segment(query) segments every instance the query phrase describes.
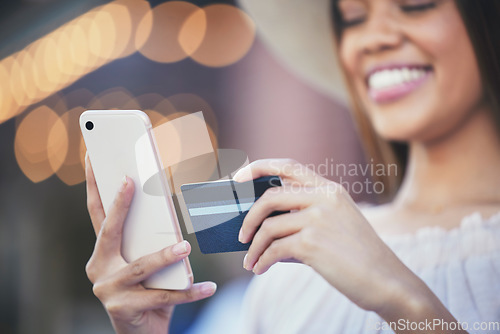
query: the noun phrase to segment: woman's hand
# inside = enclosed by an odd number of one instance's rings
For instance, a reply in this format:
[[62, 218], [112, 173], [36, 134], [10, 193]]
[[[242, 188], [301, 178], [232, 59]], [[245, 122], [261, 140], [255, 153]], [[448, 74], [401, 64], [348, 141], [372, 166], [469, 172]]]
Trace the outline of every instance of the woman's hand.
[[196, 284], [188, 290], [177, 291], [146, 289], [140, 283], [157, 271], [181, 260], [189, 255], [191, 249], [187, 240], [141, 258], [128, 264], [121, 255], [122, 227], [134, 194], [134, 184], [130, 178], [126, 178], [116, 197], [113, 206], [106, 218], [99, 195], [90, 163], [87, 156], [86, 161], [87, 195], [87, 203], [93, 226], [97, 236], [94, 251], [86, 267], [87, 276], [93, 284], [93, 290], [104, 306], [117, 333], [145, 333], [149, 334], [162, 333], [167, 333], [174, 306], [183, 303], [196, 301], [210, 296], [214, 294], [216, 287], [215, 283], [209, 282]]
[[[401, 318], [412, 319], [427, 317], [428, 312], [449, 318], [450, 315], [423, 282], [406, 267], [379, 237], [342, 186], [317, 175], [311, 170], [291, 160], [259, 160], [240, 170], [235, 176], [235, 180], [241, 182], [267, 175], [280, 175], [283, 181], [283, 186], [268, 189], [260, 199], [256, 201], [245, 218], [240, 233], [240, 242], [252, 242], [244, 262], [244, 267], [258, 274], [264, 273], [276, 262], [294, 260], [309, 265], [333, 286], [351, 300], [364, 309], [374, 311], [388, 321]], [[268, 217], [273, 211], [292, 211], [278, 216]]]

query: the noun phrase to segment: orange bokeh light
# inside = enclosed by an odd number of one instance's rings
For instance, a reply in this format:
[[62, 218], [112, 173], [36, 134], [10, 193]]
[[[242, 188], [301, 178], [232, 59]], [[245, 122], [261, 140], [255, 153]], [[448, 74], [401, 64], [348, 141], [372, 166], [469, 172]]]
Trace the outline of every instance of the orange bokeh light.
[[70, 28], [68, 29], [74, 23], [70, 22], [61, 29], [59, 29], [58, 33], [54, 36], [57, 49], [55, 51], [55, 57], [57, 65], [58, 71], [62, 74], [59, 80], [58, 88], [61, 89], [69, 85], [77, 75], [76, 71], [78, 70], [79, 65], [75, 63], [71, 57], [71, 49], [67, 46], [71, 44]]
[[39, 182], [44, 180], [51, 176], [64, 162], [68, 149], [68, 140], [66, 127], [57, 114], [50, 108], [46, 106], [40, 106], [32, 111], [23, 119], [16, 132], [14, 148], [17, 162], [24, 174], [33, 182]]
[[61, 119], [68, 132], [68, 140], [69, 150], [62, 164], [56, 173], [61, 180], [68, 185], [75, 185], [85, 181], [85, 173], [81, 162], [84, 158], [85, 152], [81, 152], [81, 143], [83, 139], [79, 126], [79, 116], [86, 110], [82, 107], [75, 107], [64, 114]]
[[[182, 47], [179, 42], [179, 34], [186, 19], [200, 8], [195, 5], [182, 1], [170, 1], [159, 5], [155, 7], [144, 16], [136, 32], [136, 46], [143, 55], [151, 60], [158, 62], [165, 63], [177, 62], [185, 58], [189, 55]], [[147, 41], [143, 42], [145, 35], [148, 35]]]
[[22, 61], [23, 55], [27, 52], [23, 50], [3, 60], [4, 64], [10, 69], [10, 83], [11, 93], [18, 106], [25, 107], [28, 103], [28, 97], [25, 93], [25, 89], [24, 84], [25, 80], [23, 71], [20, 62]]
[[[114, 1], [102, 7], [99, 11], [99, 13], [104, 13], [109, 14], [114, 31], [114, 45], [111, 45], [111, 52], [107, 60], [112, 60], [123, 57], [132, 35], [132, 21], [129, 9], [126, 6], [122, 5], [120, 1]], [[101, 40], [105, 43], [110, 43], [110, 40], [105, 38]], [[102, 28], [100, 33], [103, 34]]]
[[[58, 93], [51, 96], [44, 100], [44, 104], [59, 116], [64, 114], [68, 110], [65, 97]], [[32, 112], [31, 108], [28, 112], [20, 115], [15, 118], [15, 122], [16, 130], [18, 129], [23, 120]], [[33, 110], [39, 109], [36, 106]]]
[[151, 26], [148, 31], [147, 27], [143, 27], [142, 35], [137, 35], [138, 28], [142, 20], [151, 10], [149, 2], [144, 0], [118, 0], [114, 2], [123, 6], [127, 8], [129, 14], [131, 26], [131, 32], [128, 36], [128, 40], [120, 56], [121, 57], [125, 57], [130, 55], [137, 51], [137, 48], [143, 45], [149, 36], [151, 30]]
[[100, 59], [100, 63], [106, 63], [112, 54], [116, 36], [116, 30], [112, 16], [107, 12], [99, 10], [95, 12], [91, 25], [89, 33], [90, 53], [96, 56]]
[[[245, 13], [234, 6], [221, 4], [216, 4], [205, 7], [193, 13], [185, 22], [179, 34], [179, 42], [184, 51], [190, 55], [192, 59], [205, 66], [216, 67], [228, 66], [238, 61], [247, 54], [253, 43], [255, 36], [255, 25], [251, 18]], [[199, 30], [206, 26], [203, 39], [200, 45], [196, 47], [196, 43], [192, 43], [192, 36], [199, 36]]]
[[44, 43], [40, 50], [41, 56], [43, 60], [42, 75], [45, 79], [44, 87], [42, 85], [42, 90], [46, 92], [47, 95], [54, 91], [59, 90], [62, 86], [63, 81], [64, 83], [65, 74], [60, 69], [59, 64], [57, 59], [58, 49], [57, 39], [58, 31], [50, 34], [44, 38]]
[[40, 70], [38, 65], [37, 67], [36, 51], [40, 46], [40, 39], [31, 44], [26, 48], [26, 52], [21, 64], [23, 72], [25, 92], [30, 102], [28, 103], [30, 104], [34, 101], [40, 100], [44, 93], [39, 89], [40, 81]]
[[75, 66], [74, 73], [77, 75], [83, 75], [93, 68], [94, 68], [98, 58], [90, 53], [89, 45], [88, 32], [92, 24], [92, 21], [88, 14], [74, 21], [74, 23], [68, 26], [68, 34], [70, 38], [70, 43], [68, 47], [70, 51], [70, 59], [74, 62]]
[[17, 110], [17, 103], [14, 99], [12, 95], [9, 83], [10, 77], [9, 68], [5, 64], [3, 60], [0, 64], [0, 82], [5, 83], [0, 86], [0, 123], [5, 121], [14, 116]]

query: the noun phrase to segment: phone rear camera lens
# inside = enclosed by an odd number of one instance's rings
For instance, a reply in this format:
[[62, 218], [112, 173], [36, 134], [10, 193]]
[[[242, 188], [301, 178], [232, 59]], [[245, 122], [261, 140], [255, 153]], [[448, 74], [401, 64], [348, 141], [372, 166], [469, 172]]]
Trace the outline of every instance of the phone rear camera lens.
[[91, 130], [95, 127], [94, 126], [93, 122], [89, 121], [87, 121], [85, 125], [87, 130]]

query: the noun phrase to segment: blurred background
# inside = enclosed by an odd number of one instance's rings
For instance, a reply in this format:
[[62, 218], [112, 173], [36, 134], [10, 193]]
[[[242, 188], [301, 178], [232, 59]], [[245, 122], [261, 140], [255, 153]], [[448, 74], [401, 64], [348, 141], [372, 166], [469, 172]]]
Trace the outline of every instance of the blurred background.
[[[307, 164], [363, 163], [363, 155], [348, 111], [345, 106], [310, 88], [287, 70], [261, 43], [253, 20], [233, 1], [222, 1], [62, 0], [13, 0], [0, 3], [0, 333], [113, 333], [105, 311], [93, 293], [84, 269], [96, 239], [86, 210], [83, 158], [85, 151], [77, 119], [85, 109], [138, 109], [146, 111], [155, 125], [184, 114], [202, 110], [217, 148], [239, 149], [247, 153], [250, 160], [265, 158], [292, 158]], [[218, 292], [210, 300], [177, 307], [171, 333], [233, 333], [245, 289], [252, 276], [242, 268], [243, 253], [208, 255], [201, 254], [192, 235], [185, 235], [193, 246], [191, 261], [196, 281], [213, 280], [220, 286]], [[356, 200], [370, 200], [365, 194], [353, 194]], [[357, 181], [355, 175], [346, 181]]]

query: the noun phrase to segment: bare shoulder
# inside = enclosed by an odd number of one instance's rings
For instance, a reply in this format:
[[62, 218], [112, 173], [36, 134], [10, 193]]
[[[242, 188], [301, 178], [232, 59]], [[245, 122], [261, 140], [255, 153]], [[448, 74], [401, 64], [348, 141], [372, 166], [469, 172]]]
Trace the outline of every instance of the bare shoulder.
[[365, 217], [379, 235], [398, 235], [415, 233], [417, 230], [425, 225], [441, 225], [437, 216], [429, 215], [422, 212], [409, 210], [404, 209], [392, 203], [387, 203], [387, 204], [372, 206], [361, 209]]
[[463, 218], [475, 213], [479, 213], [485, 220], [500, 212], [500, 207], [498, 204], [492, 205], [475, 205], [444, 208], [430, 211], [405, 209], [391, 203], [388, 204], [367, 206], [362, 204], [359, 206], [365, 217], [378, 234], [388, 235], [411, 234], [416, 233], [420, 228], [438, 226], [446, 230], [450, 230], [459, 227]]

